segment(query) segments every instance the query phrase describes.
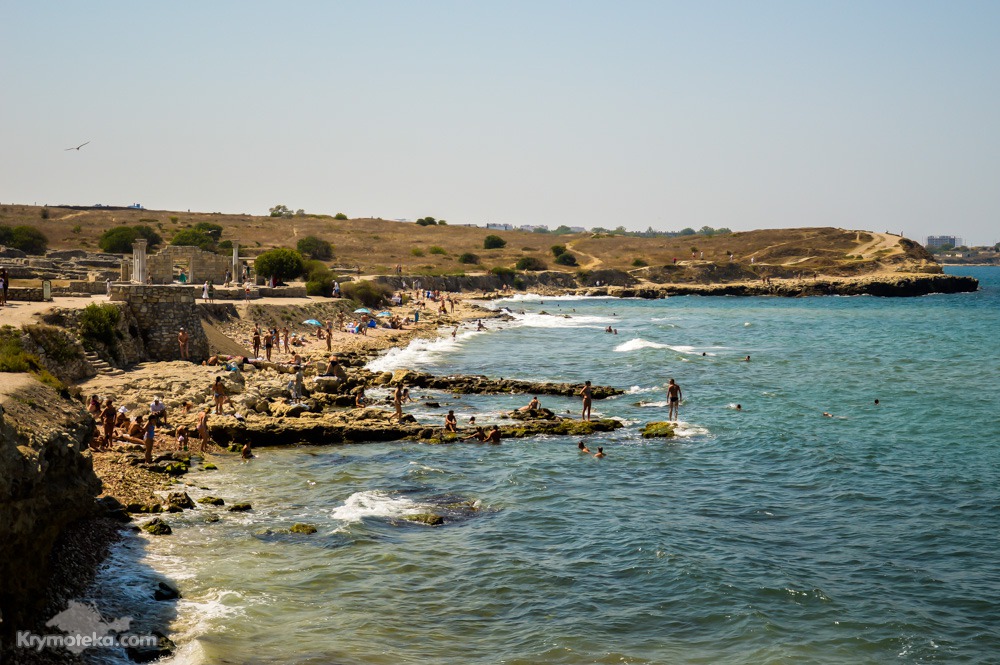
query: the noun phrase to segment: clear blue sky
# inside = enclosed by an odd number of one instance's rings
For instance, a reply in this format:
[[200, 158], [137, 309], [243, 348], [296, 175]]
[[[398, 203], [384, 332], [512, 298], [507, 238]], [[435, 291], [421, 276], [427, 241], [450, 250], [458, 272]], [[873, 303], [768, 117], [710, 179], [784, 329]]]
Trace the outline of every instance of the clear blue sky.
[[[0, 0], [0, 202], [144, 205], [149, 208], [264, 214], [277, 203], [309, 212], [410, 219], [430, 215], [457, 223], [559, 224], [670, 230], [707, 225], [737, 230], [818, 225], [902, 232], [922, 242], [927, 234], [955, 234], [975, 244], [1000, 241], [1000, 2], [844, 1], [530, 2], [39, 2]], [[80, 152], [62, 149], [90, 140]]]

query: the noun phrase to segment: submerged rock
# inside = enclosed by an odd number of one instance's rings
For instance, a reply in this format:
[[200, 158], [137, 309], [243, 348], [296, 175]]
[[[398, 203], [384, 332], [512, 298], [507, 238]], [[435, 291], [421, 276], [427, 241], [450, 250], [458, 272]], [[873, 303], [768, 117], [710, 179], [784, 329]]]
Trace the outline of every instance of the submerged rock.
[[220, 506], [225, 505], [224, 500], [220, 498], [212, 496], [207, 496], [198, 499], [197, 502], [203, 504], [216, 506]]
[[139, 663], [145, 663], [154, 661], [172, 654], [175, 648], [175, 644], [165, 636], [155, 631], [152, 633], [158, 638], [156, 646], [148, 646], [130, 647], [126, 648], [126, 652], [130, 660]]
[[406, 521], [423, 524], [430, 526], [436, 526], [444, 523], [443, 517], [439, 515], [431, 513], [419, 513], [417, 514], [405, 515], [400, 518]]
[[302, 523], [296, 523], [290, 528], [290, 532], [293, 533], [305, 534], [306, 535], [313, 534], [317, 532], [317, 528], [313, 525]]
[[140, 527], [145, 531], [153, 535], [171, 535], [172, 530], [169, 524], [159, 518], [154, 518]]
[[167, 498], [167, 503], [170, 508], [176, 508], [179, 510], [195, 508], [195, 504], [186, 492], [171, 492]]
[[252, 505], [249, 503], [236, 503], [228, 509], [231, 512], [243, 512], [247, 511], [252, 510]]
[[159, 582], [157, 587], [154, 591], [154, 599], [159, 601], [172, 600], [177, 599], [181, 597], [179, 591], [175, 588], [163, 582]]
[[675, 436], [675, 430], [674, 425], [668, 422], [660, 422], [648, 422], [641, 431], [643, 438], [669, 438]]

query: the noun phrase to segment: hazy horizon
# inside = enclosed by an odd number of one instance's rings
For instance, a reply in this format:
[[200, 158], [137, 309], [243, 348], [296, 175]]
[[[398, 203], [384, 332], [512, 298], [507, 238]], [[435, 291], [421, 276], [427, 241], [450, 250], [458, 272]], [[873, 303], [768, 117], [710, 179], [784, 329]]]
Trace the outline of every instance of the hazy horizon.
[[151, 209], [264, 214], [276, 203], [313, 213], [410, 220], [429, 215], [456, 223], [539, 224], [671, 231], [706, 226], [734, 229], [828, 226], [898, 232], [921, 242], [929, 235], [956, 235], [972, 246], [1000, 241], [998, 92], [1000, 44], [993, 36], [1000, 3], [881, 2], [820, 5], [778, 1], [757, 3], [712, 2], [300, 3], [286, 6], [252, 2], [57, 5], [3, 2], [0, 11], [8, 32], [0, 46], [0, 80], [6, 103], [0, 107], [0, 201], [28, 204], [128, 205], [136, 201]]

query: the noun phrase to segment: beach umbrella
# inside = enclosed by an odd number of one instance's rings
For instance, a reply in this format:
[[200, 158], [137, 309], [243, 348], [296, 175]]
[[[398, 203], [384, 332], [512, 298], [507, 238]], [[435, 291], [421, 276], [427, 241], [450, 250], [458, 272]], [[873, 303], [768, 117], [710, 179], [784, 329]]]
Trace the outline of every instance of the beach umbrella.
[[369, 309], [365, 308], [359, 308], [355, 310], [354, 309], [354, 313], [363, 314], [369, 314], [371, 313]]
[[323, 324], [319, 321], [315, 319], [308, 319], [304, 321], [301, 323], [305, 324], [317, 326], [322, 326]]
[[379, 317], [390, 317], [393, 315], [388, 311], [383, 311], [378, 313], [376, 316]]

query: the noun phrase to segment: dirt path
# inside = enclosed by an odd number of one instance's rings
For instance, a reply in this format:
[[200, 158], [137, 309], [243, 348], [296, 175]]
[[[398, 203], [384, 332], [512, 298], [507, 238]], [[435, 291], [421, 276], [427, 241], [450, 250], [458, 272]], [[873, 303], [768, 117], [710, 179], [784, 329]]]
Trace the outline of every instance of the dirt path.
[[573, 242], [568, 242], [566, 245], [567, 249], [572, 251], [582, 256], [590, 258], [589, 262], [581, 266], [582, 269], [596, 269], [603, 265], [603, 261], [595, 256], [581, 251], [573, 246]]
[[855, 253], [864, 256], [864, 258], [875, 258], [874, 255], [880, 251], [888, 249], [891, 254], [897, 254], [903, 251], [900, 245], [900, 236], [883, 233], [871, 232], [871, 235], [874, 236], [873, 240], [855, 249]]

